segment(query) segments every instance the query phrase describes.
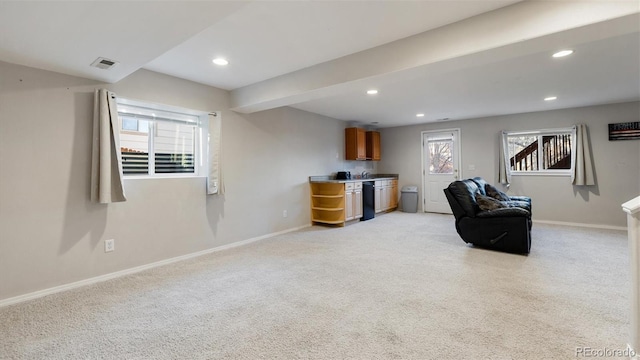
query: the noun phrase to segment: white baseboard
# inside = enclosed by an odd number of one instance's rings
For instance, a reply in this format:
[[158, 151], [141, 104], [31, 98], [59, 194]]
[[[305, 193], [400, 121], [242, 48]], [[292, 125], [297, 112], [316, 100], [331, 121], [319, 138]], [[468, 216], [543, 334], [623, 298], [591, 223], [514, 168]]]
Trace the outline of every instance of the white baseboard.
[[570, 226], [577, 227], [594, 228], [612, 230], [618, 230], [627, 231], [627, 227], [623, 227], [607, 225], [597, 224], [580, 223], [566, 222], [557, 221], [543, 220], [539, 220], [533, 219], [533, 223], [557, 225]]
[[71, 283], [29, 293], [5, 299], [0, 301], [0, 308], [11, 305], [35, 299], [49, 295], [93, 284], [132, 274], [177, 262], [186, 260], [205, 255], [246, 245], [255, 242], [276, 236], [300, 230], [311, 226], [311, 224], [301, 226], [240, 241], [184, 255], [163, 260], [140, 266], [90, 278]]

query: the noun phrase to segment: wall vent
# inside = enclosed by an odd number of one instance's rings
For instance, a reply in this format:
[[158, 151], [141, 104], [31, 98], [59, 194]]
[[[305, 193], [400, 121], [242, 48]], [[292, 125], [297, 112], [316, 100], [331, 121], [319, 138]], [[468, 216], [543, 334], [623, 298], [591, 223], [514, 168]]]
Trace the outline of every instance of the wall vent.
[[99, 57], [90, 65], [92, 66], [100, 69], [104, 69], [106, 70], [110, 69], [118, 64], [118, 62], [116, 61], [101, 57]]

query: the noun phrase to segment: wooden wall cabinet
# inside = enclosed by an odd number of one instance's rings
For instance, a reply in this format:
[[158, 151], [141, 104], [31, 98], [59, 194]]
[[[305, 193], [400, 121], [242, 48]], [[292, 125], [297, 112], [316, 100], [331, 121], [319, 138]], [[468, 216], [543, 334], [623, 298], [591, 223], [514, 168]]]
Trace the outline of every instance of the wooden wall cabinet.
[[381, 159], [380, 140], [380, 132], [376, 131], [366, 131], [366, 155], [367, 159], [375, 161], [379, 161]]
[[345, 160], [366, 160], [366, 131], [361, 128], [345, 128]]
[[345, 160], [370, 160], [377, 161], [381, 160], [380, 132], [376, 131], [367, 131], [362, 128], [353, 127], [345, 129]]

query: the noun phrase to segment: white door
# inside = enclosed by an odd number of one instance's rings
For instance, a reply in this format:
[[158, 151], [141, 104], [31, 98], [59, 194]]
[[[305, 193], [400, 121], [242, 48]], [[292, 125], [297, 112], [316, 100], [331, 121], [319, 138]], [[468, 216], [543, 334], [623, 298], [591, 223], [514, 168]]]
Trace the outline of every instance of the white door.
[[460, 178], [461, 174], [459, 170], [460, 158], [460, 129], [451, 129], [449, 130], [440, 130], [431, 132], [423, 132], [423, 172], [424, 176], [423, 189], [423, 208], [424, 212], [446, 213], [451, 214], [451, 209], [444, 194], [443, 189], [447, 188], [450, 183]]

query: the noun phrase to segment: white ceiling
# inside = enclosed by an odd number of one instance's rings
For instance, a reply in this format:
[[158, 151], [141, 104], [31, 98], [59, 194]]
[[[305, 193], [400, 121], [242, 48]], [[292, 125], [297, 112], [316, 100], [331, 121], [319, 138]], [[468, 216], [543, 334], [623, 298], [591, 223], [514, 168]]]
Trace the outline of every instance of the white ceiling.
[[[241, 112], [252, 112], [286, 105], [344, 120], [368, 124], [378, 122], [377, 127], [400, 126], [444, 118], [459, 119], [636, 100], [640, 99], [640, 4], [639, 0], [609, 1], [473, 1], [193, 1], [58, 2], [0, 1], [0, 60], [108, 82], [117, 82], [138, 69], [143, 68], [230, 90], [234, 109]], [[117, 66], [109, 70], [98, 70], [88, 65], [100, 56], [119, 61]], [[576, 54], [562, 59], [551, 59], [551, 52], [566, 47], [574, 49]], [[210, 61], [217, 56], [226, 57], [231, 63], [226, 67], [215, 66]], [[364, 92], [372, 86], [380, 90], [377, 96], [367, 96]], [[547, 95], [559, 96], [555, 102], [541, 101]], [[424, 118], [415, 118], [418, 112], [426, 113]]]
[[[229, 90], [238, 88], [400, 39], [510, 4], [520, 0], [474, 1], [264, 1], [249, 3], [240, 10], [217, 22], [204, 31], [147, 64], [145, 68]], [[210, 60], [217, 56], [226, 57], [233, 65], [223, 69], [212, 67]]]
[[[292, 105], [297, 108], [331, 117], [363, 124], [378, 122], [386, 127], [414, 124], [435, 121], [446, 118], [454, 120], [620, 102], [640, 99], [640, 33], [632, 33], [573, 46], [574, 55], [561, 59], [552, 59], [552, 51], [544, 51], [475, 66], [473, 60], [468, 61], [471, 65], [450, 69], [442, 66], [428, 68], [433, 71], [414, 72], [415, 76], [398, 81], [399, 75], [378, 80], [380, 91], [375, 97], [365, 95], [364, 91], [350, 91]], [[550, 102], [542, 100], [548, 96], [557, 96], [558, 100]], [[415, 117], [418, 112], [426, 115], [421, 118]]]

